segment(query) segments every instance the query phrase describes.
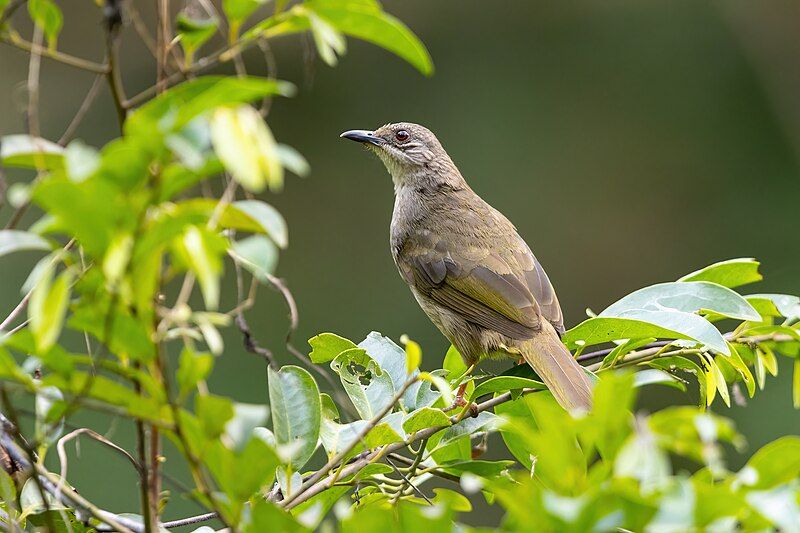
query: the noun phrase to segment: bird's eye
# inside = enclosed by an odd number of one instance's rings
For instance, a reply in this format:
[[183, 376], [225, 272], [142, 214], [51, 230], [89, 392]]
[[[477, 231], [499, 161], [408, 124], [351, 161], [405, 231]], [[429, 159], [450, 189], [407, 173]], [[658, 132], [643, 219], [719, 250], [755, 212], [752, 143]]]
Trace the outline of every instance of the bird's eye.
[[409, 131], [401, 129], [401, 130], [396, 131], [395, 136], [398, 141], [403, 142], [407, 141], [410, 137]]

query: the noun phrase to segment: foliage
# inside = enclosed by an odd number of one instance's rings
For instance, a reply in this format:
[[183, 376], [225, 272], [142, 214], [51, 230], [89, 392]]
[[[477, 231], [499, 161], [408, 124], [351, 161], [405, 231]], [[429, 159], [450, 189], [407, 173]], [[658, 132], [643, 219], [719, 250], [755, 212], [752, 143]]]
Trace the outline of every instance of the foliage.
[[[800, 298], [777, 294], [742, 294], [733, 289], [761, 280], [756, 260], [742, 258], [715, 264], [674, 281], [640, 289], [566, 332], [563, 339], [596, 379], [594, 410], [582, 415], [563, 412], [528, 366], [517, 366], [498, 376], [469, 374], [453, 347], [437, 370], [421, 371], [422, 348], [405, 337], [402, 346], [375, 332], [358, 344], [329, 332], [312, 337], [308, 366], [275, 366], [269, 353], [254, 341], [243, 317], [260, 283], [288, 292], [274, 274], [280, 251], [288, 246], [287, 225], [277, 210], [254, 194], [280, 191], [287, 171], [304, 175], [308, 165], [294, 150], [277, 142], [255, 103], [294, 92], [291, 83], [245, 76], [195, 76], [167, 90], [158, 89], [116, 104], [124, 111], [123, 135], [98, 149], [73, 140], [64, 146], [28, 134], [3, 137], [0, 164], [36, 172], [32, 180], [13, 189], [18, 209], [33, 203], [42, 216], [27, 229], [0, 229], [0, 256], [24, 250], [45, 253], [27, 279], [21, 303], [0, 326], [0, 375], [4, 413], [13, 420], [2, 429], [1, 521], [10, 527], [88, 530], [101, 522], [121, 530], [156, 530], [164, 505], [158, 487], [161, 436], [173, 441], [194, 481], [191, 496], [235, 531], [308, 530], [334, 520], [343, 532], [436, 527], [451, 531], [481, 499], [502, 509], [502, 528], [513, 530], [683, 530], [698, 528], [796, 531], [800, 520], [800, 438], [786, 437], [765, 446], [737, 473], [725, 468], [724, 445], [744, 445], [730, 421], [706, 410], [718, 396], [723, 403], [754, 396], [777, 371], [777, 355], [794, 360], [794, 404], [800, 407]], [[310, 0], [292, 5], [276, 0], [269, 15], [242, 31], [264, 3], [256, 0], [225, 0], [221, 13], [182, 12], [174, 29], [184, 53], [178, 74], [200, 70], [196, 56], [227, 21], [228, 45], [203, 61], [234, 61], [245, 49], [280, 35], [310, 31], [322, 60], [332, 65], [345, 50], [345, 35], [367, 40], [394, 52], [427, 75], [433, 67], [424, 45], [374, 0]], [[136, 459], [120, 445], [97, 439], [131, 458], [142, 484], [140, 515], [113, 515], [85, 501], [62, 478], [41, 470], [47, 451], [78, 435], [64, 435], [66, 422], [81, 408], [122, 415], [135, 423], [141, 442], [147, 428], [152, 443], [139, 445]], [[219, 329], [236, 323], [250, 349], [268, 362], [268, 405], [245, 404], [209, 392], [206, 381], [224, 347]], [[650, 415], [633, 414], [640, 389], [653, 384], [698, 390], [697, 406], [673, 406]], [[57, 2], [29, 1], [29, 13], [55, 55], [62, 19]], [[8, 393], [20, 391], [35, 397], [36, 434], [17, 439], [18, 415]], [[235, 273], [240, 293], [233, 307], [220, 287], [226, 271]], [[341, 384], [322, 390], [309, 370], [325, 374], [328, 369]], [[505, 461], [481, 458], [489, 442], [508, 450]], [[465, 385], [467, 406], [453, 406], [453, 389]], [[19, 46], [20, 35], [5, 25], [0, 37]], [[85, 336], [84, 349], [74, 348], [65, 329]], [[672, 465], [676, 457], [698, 465], [692, 474]], [[218, 196], [198, 193], [221, 181], [225, 186]], [[13, 325], [24, 308], [28, 319]]]

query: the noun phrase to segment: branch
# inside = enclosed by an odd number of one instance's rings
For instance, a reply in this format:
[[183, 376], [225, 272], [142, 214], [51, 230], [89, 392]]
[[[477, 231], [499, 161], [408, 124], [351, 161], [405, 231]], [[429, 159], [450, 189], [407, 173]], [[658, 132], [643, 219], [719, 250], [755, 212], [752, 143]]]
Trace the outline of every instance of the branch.
[[55, 499], [64, 505], [83, 512], [92, 516], [101, 522], [123, 533], [140, 533], [144, 531], [141, 525], [129, 519], [101, 509], [73, 491], [62, 492], [59, 486], [50, 479], [51, 474], [41, 465], [37, 463], [32, 464], [20, 447], [8, 434], [5, 427], [0, 430], [0, 443], [14, 462], [21, 466], [24, 471], [35, 471], [36, 475], [34, 479], [38, 480], [43, 489]]
[[[450, 416], [450, 424], [423, 429], [417, 432], [404, 442], [392, 443], [373, 451], [366, 452], [360, 455], [353, 461], [339, 469], [339, 478], [352, 475], [374, 460], [386, 454], [391, 454], [424, 439], [428, 439], [436, 433], [460, 422], [459, 415]], [[322, 479], [323, 475], [338, 465], [332, 465], [329, 469], [327, 464], [324, 468], [315, 474], [303, 485], [299, 491], [281, 503], [287, 509], [291, 509], [330, 488], [328, 479]], [[631, 352], [620, 359], [620, 363], [635, 364], [651, 359], [659, 352], [662, 347], [653, 347]], [[729, 339], [734, 339], [738, 342], [757, 343], [768, 341], [788, 341], [793, 339], [789, 335], [781, 334], [770, 334], [748, 337], [736, 337], [733, 333], [729, 333], [724, 336]], [[509, 391], [480, 403], [470, 414], [475, 417], [480, 413], [512, 400], [512, 392]], [[542, 389], [522, 389], [522, 395], [538, 392]], [[368, 429], [375, 427], [371, 423]], [[330, 463], [342, 454], [338, 454]], [[667, 356], [669, 352], [661, 354]], [[351, 451], [351, 446], [347, 453]]]
[[325, 475], [334, 468], [341, 464], [344, 459], [348, 456], [357, 445], [361, 443], [370, 431], [393, 409], [395, 404], [400, 400], [410, 386], [418, 380], [417, 376], [414, 376], [405, 382], [381, 411], [376, 415], [362, 428], [349, 445], [330, 459], [320, 470], [316, 472], [306, 481], [301, 486], [296, 492], [283, 501], [283, 505], [289, 509], [307, 499], [304, 495], [307, 491], [313, 488], [314, 484], [320, 482], [327, 483], [327, 480], [321, 480]]
[[77, 57], [31, 43], [21, 38], [15, 33], [10, 33], [6, 35], [0, 35], [0, 42], [10, 45], [30, 53], [35, 53], [42, 56], [76, 68], [100, 74], [106, 74], [110, 68], [106, 65], [97, 63]]

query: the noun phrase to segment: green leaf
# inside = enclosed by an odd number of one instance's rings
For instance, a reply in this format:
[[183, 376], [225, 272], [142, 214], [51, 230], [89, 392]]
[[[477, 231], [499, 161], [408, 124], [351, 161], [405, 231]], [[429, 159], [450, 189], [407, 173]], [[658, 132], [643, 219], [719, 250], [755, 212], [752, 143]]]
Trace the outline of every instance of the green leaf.
[[478, 416], [465, 418], [461, 421], [447, 428], [437, 446], [440, 447], [445, 445], [462, 436], [470, 436], [481, 431], [494, 431], [500, 426], [500, 418], [496, 415], [487, 411], [482, 411]]
[[769, 489], [797, 478], [800, 474], [800, 436], [785, 436], [767, 444], [753, 454], [746, 464], [738, 474], [738, 481], [752, 489]]
[[241, 77], [221, 76], [202, 76], [177, 85], [140, 107], [135, 113], [131, 114], [125, 124], [126, 133], [152, 136], [152, 125], [157, 124], [160, 130], [165, 132], [179, 131], [197, 116], [223, 106], [231, 106], [255, 101], [268, 96], [291, 96], [295, 90], [291, 83], [248, 76]]
[[450, 418], [440, 409], [428, 407], [423, 407], [407, 415], [403, 423], [403, 428], [408, 434], [432, 427], [447, 426], [451, 425]]
[[45, 139], [22, 134], [0, 136], [0, 165], [6, 167], [17, 167], [34, 169], [53, 170], [63, 168], [64, 164], [64, 151], [63, 147]]
[[241, 106], [237, 108], [220, 107], [214, 112], [211, 122], [211, 131], [214, 150], [234, 179], [250, 192], [260, 192], [268, 185], [271, 190], [278, 191], [283, 187], [283, 169], [277, 151], [277, 145], [272, 133], [257, 110], [249, 106]]
[[346, 42], [344, 36], [334, 27], [328, 22], [317, 15], [312, 11], [307, 11], [306, 15], [308, 19], [312, 35], [318, 52], [321, 59], [330, 66], [335, 66], [338, 60], [337, 56], [343, 55], [346, 51]]
[[211, 439], [215, 439], [224, 433], [226, 425], [234, 416], [233, 402], [229, 398], [208, 394], [203, 395], [198, 395], [195, 399], [195, 409], [202, 428], [206, 436]]
[[[61, 503], [51, 494], [45, 491], [44, 499], [38, 485], [34, 479], [30, 478], [24, 483], [19, 496], [19, 501], [21, 513], [20, 520], [24, 520], [28, 516], [42, 512], [49, 508], [51, 510], [67, 510], [68, 508]], [[66, 481], [62, 481], [59, 476], [53, 474], [53, 477], [59, 482], [63, 482], [64, 486], [64, 490], [74, 490]]]
[[18, 230], [0, 230], [0, 256], [5, 255], [19, 251], [35, 250], [40, 251], [48, 251], [52, 249], [51, 245], [48, 241], [37, 234]]
[[728, 350], [725, 339], [713, 325], [701, 317], [690, 313], [641, 311], [633, 317], [596, 317], [588, 319], [569, 330], [562, 336], [562, 341], [571, 349], [576, 348], [581, 340], [587, 345], [594, 345], [619, 340], [651, 338], [682, 339], [695, 340], [724, 353]]
[[233, 243], [230, 252], [237, 261], [257, 279], [264, 284], [269, 283], [268, 276], [274, 273], [277, 265], [278, 257], [278, 250], [273, 241], [264, 236], [258, 235], [254, 235]]
[[715, 263], [713, 264], [683, 276], [678, 281], [684, 282], [701, 281], [711, 282], [729, 288], [733, 288], [762, 280], [763, 276], [759, 273], [758, 268], [760, 263], [752, 258], [738, 258]]
[[297, 175], [297, 176], [304, 177], [308, 175], [310, 171], [310, 166], [306, 159], [296, 150], [292, 147], [284, 144], [279, 143], [277, 146], [279, 158], [283, 167]]
[[702, 408], [706, 407], [706, 401], [707, 395], [705, 374], [699, 365], [691, 360], [681, 356], [671, 356], [667, 357], [661, 357], [647, 363], [651, 367], [659, 368], [674, 373], [679, 371], [693, 374], [697, 380], [699, 388], [699, 395], [698, 406]]
[[729, 344], [731, 354], [730, 358], [726, 360], [739, 374], [744, 382], [750, 398], [754, 396], [756, 388], [756, 382], [748, 366], [743, 360], [737, 350], [735, 344]]
[[798, 532], [800, 521], [800, 504], [797, 497], [797, 482], [793, 484], [787, 484], [768, 491], [753, 491], [744, 496], [747, 501], [756, 511], [769, 520], [776, 526], [776, 530], [784, 532]]
[[310, 530], [306, 527], [302, 525], [289, 513], [262, 498], [257, 498], [253, 504], [249, 519], [241, 530], [245, 533], [259, 533], [267, 531], [278, 531], [286, 533], [305, 532]]
[[199, 353], [184, 347], [180, 355], [179, 366], [176, 375], [179, 391], [179, 397], [181, 401], [195, 388], [198, 383], [206, 378], [210, 373], [213, 366], [214, 357], [210, 354], [201, 352]]
[[376, 361], [361, 348], [354, 348], [340, 353], [331, 363], [331, 368], [339, 375], [344, 388], [362, 419], [371, 420], [389, 403], [394, 395], [395, 391], [390, 375], [380, 367]]
[[467, 370], [467, 366], [457, 348], [451, 345], [446, 354], [443, 363], [443, 369], [448, 371], [447, 378], [452, 380], [464, 374]]
[[771, 301], [781, 316], [791, 320], [800, 319], [800, 297], [791, 295], [779, 294], [752, 294], [754, 295], [749, 295], [745, 298], [752, 299], [750, 298], [765, 299]]
[[222, 0], [222, 7], [225, 15], [228, 20], [231, 27], [231, 40], [235, 42], [238, 38], [238, 30], [243, 22], [260, 6], [266, 3], [267, 0]]
[[[121, 359], [129, 358], [138, 361], [151, 361], [155, 356], [155, 348], [151, 337], [146, 325], [136, 318], [126, 306], [120, 305], [113, 311], [113, 316], [109, 316], [108, 302], [93, 302], [80, 300], [68, 322], [69, 328], [80, 331], [86, 331], [102, 342], [110, 344], [109, 350]], [[111, 331], [107, 331], [107, 325], [111, 325]]]
[[641, 311], [659, 312], [668, 311], [679, 311], [685, 313], [694, 313], [704, 311], [710, 311], [731, 318], [746, 320], [760, 321], [760, 315], [745, 299], [735, 292], [718, 284], [702, 281], [684, 281], [658, 284], [635, 291], [610, 306], [600, 313], [599, 317], [622, 317], [637, 318], [630, 313]]
[[280, 248], [285, 249], [288, 245], [288, 230], [286, 222], [280, 213], [272, 206], [264, 202], [257, 200], [243, 200], [232, 203], [233, 207], [246, 214], [258, 224], [265, 234], [269, 236]]
[[116, 185], [101, 179], [89, 179], [79, 184], [62, 177], [52, 176], [33, 187], [33, 200], [49, 214], [55, 217], [58, 230], [76, 238], [87, 254], [98, 259], [102, 258], [114, 236], [121, 230], [134, 228], [137, 219], [131, 195], [124, 194]]
[[48, 49], [55, 50], [57, 46], [57, 39], [63, 25], [63, 16], [59, 7], [51, 0], [28, 0], [28, 10], [31, 18], [37, 26], [41, 28], [48, 40]]
[[315, 451], [320, 432], [321, 418], [321, 404], [318, 386], [308, 371], [296, 366], [285, 366], [276, 372], [270, 366], [268, 370], [269, 380], [269, 393], [275, 439], [279, 445], [294, 447], [295, 452], [292, 459], [293, 469], [298, 470], [308, 461]]
[[100, 154], [95, 148], [86, 144], [79, 140], [74, 140], [69, 144], [64, 152], [67, 176], [71, 180], [78, 183], [83, 182], [97, 171], [101, 163]]
[[255, 432], [256, 428], [265, 422], [269, 416], [269, 411], [267, 406], [259, 404], [237, 403], [233, 405], [234, 412], [233, 416], [227, 423], [225, 427], [225, 435], [235, 451], [242, 451]]
[[36, 415], [35, 426], [36, 441], [49, 446], [57, 441], [63, 433], [65, 422], [61, 416], [57, 416], [55, 421], [51, 420], [52, 416], [51, 413], [61, 413], [64, 405], [64, 399], [63, 395], [59, 389], [50, 385], [49, 387], [42, 387], [37, 393], [35, 399], [35, 411]]
[[684, 383], [667, 372], [656, 369], [649, 369], [645, 370], [642, 370], [635, 373], [634, 386], [637, 388], [655, 384], [660, 384], [676, 388], [682, 391], [686, 391], [686, 387]]
[[635, 434], [630, 436], [620, 449], [614, 460], [613, 469], [615, 477], [636, 479], [640, 484], [641, 490], [646, 494], [650, 493], [667, 485], [671, 471], [668, 455], [659, 448], [655, 440], [645, 427]]
[[179, 13], [176, 18], [176, 27], [180, 42], [186, 56], [185, 61], [185, 65], [191, 65], [193, 61], [194, 53], [209, 39], [216, 33], [218, 25], [218, 21], [216, 17], [212, 16], [208, 17], [192, 16], [193, 15], [185, 10]]
[[344, 351], [357, 348], [356, 344], [349, 340], [332, 333], [322, 333], [311, 338], [308, 342], [312, 349], [309, 356], [312, 361], [317, 364], [324, 363], [332, 360]]
[[[406, 367], [406, 358], [405, 351], [393, 341], [377, 332], [373, 331], [357, 346], [364, 349], [371, 358], [377, 363], [380, 368], [390, 376], [395, 391], [400, 389], [411, 376], [417, 374], [416, 370], [409, 373]], [[413, 387], [409, 387], [401, 401], [406, 408], [413, 407], [416, 391]]]
[[433, 74], [433, 64], [427, 49], [405, 25], [394, 17], [381, 10], [380, 5], [376, 2], [368, 0], [311, 0], [302, 5], [311, 10], [341, 32], [353, 37], [368, 41], [389, 51], [404, 59], [426, 76]]
[[65, 270], [53, 281], [54, 271], [51, 267], [39, 281], [32, 291], [28, 308], [31, 330], [36, 341], [37, 349], [41, 351], [47, 351], [55, 344], [61, 332], [69, 302], [70, 292], [73, 276], [70, 270]]
[[536, 380], [514, 376], [497, 376], [486, 380], [477, 385], [471, 397], [472, 401], [487, 394], [504, 392], [512, 390], [528, 389], [543, 390], [547, 387], [541, 382]]

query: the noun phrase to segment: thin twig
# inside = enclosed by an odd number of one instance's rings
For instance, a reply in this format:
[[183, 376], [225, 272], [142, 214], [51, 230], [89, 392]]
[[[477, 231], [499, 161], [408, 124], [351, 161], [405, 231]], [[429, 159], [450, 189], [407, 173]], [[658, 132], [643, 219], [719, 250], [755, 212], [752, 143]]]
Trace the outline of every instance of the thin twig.
[[33, 44], [33, 50], [30, 55], [27, 83], [28, 101], [27, 112], [26, 116], [29, 134], [35, 138], [40, 137], [39, 110], [39, 85], [43, 32], [41, 27], [37, 24], [34, 29]]
[[0, 42], [13, 46], [32, 54], [35, 53], [42, 56], [76, 68], [100, 74], [106, 74], [108, 71], [108, 66], [80, 58], [41, 46], [37, 46], [33, 43], [28, 42], [21, 38], [15, 33], [10, 33], [6, 35], [0, 35]]
[[98, 74], [95, 78], [80, 107], [63, 134], [58, 141], [59, 145], [64, 146], [70, 142], [81, 122], [82, 122], [98, 94], [104, 77], [102, 74]]
[[169, 529], [190, 525], [218, 518], [218, 513], [214, 512], [206, 513], [200, 515], [174, 520], [161, 523], [161, 527]]

